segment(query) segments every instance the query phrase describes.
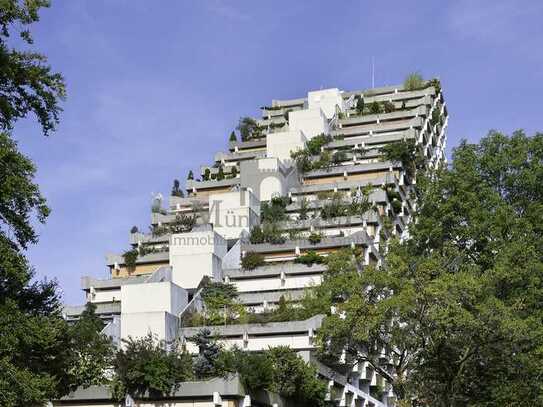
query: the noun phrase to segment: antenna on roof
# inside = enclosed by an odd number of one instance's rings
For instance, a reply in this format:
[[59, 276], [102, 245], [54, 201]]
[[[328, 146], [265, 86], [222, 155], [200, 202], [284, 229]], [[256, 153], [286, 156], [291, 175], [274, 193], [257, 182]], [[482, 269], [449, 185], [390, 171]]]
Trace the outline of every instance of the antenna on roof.
[[374, 58], [372, 55], [372, 88], [376, 87], [375, 86], [375, 67]]

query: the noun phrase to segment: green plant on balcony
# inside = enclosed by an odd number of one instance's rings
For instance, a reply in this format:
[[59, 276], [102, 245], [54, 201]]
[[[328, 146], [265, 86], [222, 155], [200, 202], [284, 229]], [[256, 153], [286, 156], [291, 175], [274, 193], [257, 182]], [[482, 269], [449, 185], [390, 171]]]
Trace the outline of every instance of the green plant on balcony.
[[232, 284], [219, 282], [213, 282], [209, 281], [204, 286], [202, 290], [201, 297], [205, 305], [205, 314], [206, 320], [209, 324], [214, 325], [225, 323], [242, 318], [246, 312], [244, 307], [237, 302], [238, 294], [236, 287]]
[[192, 170], [189, 170], [187, 178], [187, 180], [192, 180], [194, 179], [194, 175]]
[[127, 269], [131, 271], [134, 270], [139, 253], [138, 249], [134, 248], [124, 252], [122, 256], [123, 256], [123, 260], [125, 265]]
[[299, 221], [300, 220], [307, 220], [308, 218], [309, 204], [308, 200], [305, 197], [300, 200], [299, 218], [298, 216]]
[[114, 399], [120, 401], [128, 394], [137, 397], [142, 397], [147, 393], [152, 397], [158, 398], [166, 396], [179, 387], [180, 383], [193, 378], [192, 359], [188, 353], [175, 351], [167, 351], [165, 344], [149, 334], [139, 339], [129, 338], [123, 341], [123, 346], [119, 348], [113, 360], [113, 378], [110, 385]]
[[391, 113], [395, 111], [395, 104], [390, 101], [386, 101], [382, 103], [382, 109], [383, 109], [385, 113]]
[[304, 173], [310, 171], [314, 167], [311, 160], [311, 156], [307, 150], [304, 149], [291, 152], [291, 157], [295, 162], [297, 168], [299, 172]]
[[225, 178], [224, 170], [222, 166], [220, 166], [217, 173], [216, 179], [219, 181], [224, 180]]
[[261, 221], [264, 222], [273, 223], [285, 220], [287, 219], [286, 210], [287, 205], [290, 203], [290, 198], [286, 197], [274, 197], [268, 202], [261, 202]]
[[231, 178], [236, 178], [238, 174], [238, 170], [236, 166], [233, 166], [231, 170]]
[[330, 152], [325, 150], [320, 153], [319, 159], [313, 162], [312, 165], [312, 169], [314, 170], [323, 169], [327, 169], [331, 167], [332, 163], [332, 156]]
[[321, 242], [322, 240], [322, 234], [319, 232], [313, 232], [309, 235], [308, 240], [311, 244], [315, 245]]
[[441, 91], [441, 83], [439, 79], [437, 78], [433, 78], [427, 82], [427, 85], [430, 87], [434, 87], [436, 91], [436, 94], [439, 94]]
[[235, 142], [237, 141], [237, 137], [235, 132], [233, 130], [230, 134], [229, 139], [230, 142]]
[[314, 264], [321, 264], [325, 262], [325, 257], [324, 257], [320, 255], [316, 252], [312, 250], [308, 250], [306, 253], [295, 258], [294, 262], [300, 264], [304, 264], [308, 266], [312, 266]]
[[236, 128], [239, 132], [242, 141], [248, 141], [252, 139], [261, 137], [262, 133], [262, 130], [254, 119], [250, 117], [244, 117], [240, 119], [238, 125]]
[[262, 254], [254, 252], [247, 252], [245, 255], [241, 260], [241, 265], [243, 269], [248, 270], [252, 270], [265, 264], [264, 257]]
[[133, 234], [138, 233], [139, 231], [138, 227], [137, 226], [133, 226], [130, 230], [130, 233]]
[[355, 107], [358, 115], [362, 115], [364, 111], [364, 100], [362, 96], [360, 95], [356, 95], [355, 99], [356, 101]]
[[375, 101], [369, 105], [369, 113], [372, 114], [378, 114], [382, 112], [382, 106], [379, 102]]
[[435, 125], [441, 124], [441, 115], [438, 106], [435, 106], [437, 107], [433, 109], [431, 117], [430, 122], [432, 126], [437, 126]]
[[190, 232], [196, 224], [197, 218], [196, 214], [190, 215], [181, 214], [177, 214], [173, 222], [169, 226], [171, 233], [181, 233]]
[[184, 197], [183, 191], [182, 191], [180, 187], [180, 183], [178, 179], [174, 179], [173, 185], [171, 193], [171, 196], [180, 197]]
[[317, 155], [321, 152], [321, 148], [333, 140], [331, 136], [322, 133], [314, 137], [307, 142], [305, 147], [311, 155]]
[[339, 165], [345, 161], [347, 161], [347, 155], [345, 151], [339, 150], [334, 153], [332, 157], [332, 163], [335, 165]]
[[417, 72], [413, 72], [415, 73], [411, 73], [405, 78], [404, 83], [404, 89], [408, 91], [412, 91], [420, 89], [424, 87], [424, 80], [421, 74]]
[[206, 168], [202, 176], [203, 181], [207, 181], [210, 180], [211, 174], [211, 170], [208, 168]]
[[400, 163], [404, 169], [408, 178], [413, 179], [418, 171], [424, 169], [424, 158], [421, 152], [417, 147], [414, 140], [404, 140], [400, 142], [390, 143], [381, 148], [380, 151], [382, 154], [381, 160]]

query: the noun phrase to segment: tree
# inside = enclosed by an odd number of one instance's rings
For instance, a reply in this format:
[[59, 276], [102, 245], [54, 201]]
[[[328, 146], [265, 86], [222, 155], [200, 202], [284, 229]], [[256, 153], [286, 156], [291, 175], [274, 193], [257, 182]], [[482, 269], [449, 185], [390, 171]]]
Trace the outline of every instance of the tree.
[[33, 281], [34, 272], [22, 252], [37, 241], [38, 237], [34, 227], [35, 223], [44, 223], [50, 211], [34, 180], [36, 169], [32, 161], [19, 152], [9, 132], [13, 129], [16, 121], [34, 114], [44, 135], [48, 135], [55, 130], [61, 110], [60, 104], [66, 94], [62, 75], [52, 72], [44, 55], [31, 51], [18, 51], [10, 45], [19, 43], [13, 36], [17, 36], [30, 48], [33, 42], [28, 29], [29, 25], [38, 20], [40, 8], [48, 6], [50, 2], [43, 0], [27, 1], [5, 0], [0, 9], [0, 333], [0, 405], [5, 406], [42, 405], [46, 400], [63, 396], [80, 383], [70, 372], [70, 368], [77, 365], [77, 355], [85, 343], [74, 344], [74, 332], [62, 318], [60, 299], [55, 281]]
[[147, 336], [139, 339], [130, 338], [124, 341], [124, 347], [118, 350], [113, 361], [114, 377], [111, 385], [114, 397], [118, 400], [122, 400], [127, 394], [138, 397], [148, 392], [151, 397], [161, 397], [170, 394], [178, 388], [180, 382], [192, 379], [192, 359], [188, 353], [180, 353], [175, 350], [167, 351], [165, 343], [157, 340], [150, 333]]
[[412, 180], [416, 177], [418, 171], [424, 169], [425, 161], [423, 156], [413, 140], [404, 141], [391, 143], [387, 144], [380, 149], [383, 161], [388, 161], [400, 163], [409, 179]]
[[187, 180], [194, 180], [194, 175], [192, 170], [189, 170], [187, 178]]
[[229, 140], [231, 142], [235, 142], [237, 141], [237, 137], [234, 131], [232, 131], [230, 135]]
[[319, 298], [327, 298], [335, 307], [336, 313], [328, 315], [318, 334], [323, 354], [335, 360], [344, 352], [351, 363], [366, 361], [391, 385], [400, 400], [417, 400], [417, 405], [440, 406], [543, 405], [540, 376], [543, 372], [543, 357], [540, 351], [543, 344], [543, 262], [541, 255], [543, 232], [540, 221], [543, 213], [543, 133], [529, 138], [519, 131], [511, 137], [493, 131], [478, 144], [461, 143], [454, 151], [452, 166], [420, 179], [416, 221], [410, 225], [410, 239], [392, 243], [383, 267], [377, 270], [367, 266], [361, 274], [355, 260], [346, 255], [332, 259], [323, 284], [315, 289]]
[[171, 196], [182, 197], [184, 197], [183, 191], [181, 189], [179, 180], [175, 179], [173, 183], [172, 191], [171, 192]]
[[69, 365], [68, 373], [71, 377], [72, 388], [75, 389], [77, 386], [88, 387], [92, 385], [100, 385], [108, 382], [107, 371], [111, 365], [114, 350], [111, 339], [101, 332], [104, 326], [104, 322], [95, 314], [96, 305], [89, 302], [80, 317], [70, 329], [71, 337], [71, 346], [73, 353], [73, 363]]
[[45, 135], [50, 134], [55, 128], [58, 123], [61, 110], [59, 103], [65, 96], [65, 85], [61, 74], [53, 72], [47, 64], [46, 56], [30, 51], [19, 51], [10, 47], [10, 38], [18, 35], [23, 43], [30, 45], [34, 43], [27, 26], [39, 20], [39, 12], [41, 8], [49, 6], [49, 0], [36, 0], [31, 2], [14, 0], [4, 0], [0, 12], [0, 87], [1, 91], [0, 116], [0, 128], [7, 131], [12, 130], [14, 123], [19, 119], [27, 117], [31, 113], [35, 115]]
[[194, 362], [193, 366], [196, 377], [200, 379], [205, 379], [216, 376], [219, 373], [218, 364], [221, 348], [217, 341], [212, 337], [211, 332], [208, 328], [202, 328], [191, 340], [199, 349], [199, 353]]
[[253, 138], [261, 137], [261, 130], [257, 123], [253, 118], [249, 117], [240, 118], [238, 125], [236, 128], [239, 132], [242, 141], [247, 141]]

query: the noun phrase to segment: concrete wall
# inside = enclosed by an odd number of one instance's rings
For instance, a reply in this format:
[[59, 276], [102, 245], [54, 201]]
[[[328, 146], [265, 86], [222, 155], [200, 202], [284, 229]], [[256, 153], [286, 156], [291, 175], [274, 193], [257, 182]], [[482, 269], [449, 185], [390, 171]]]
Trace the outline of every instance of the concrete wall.
[[[276, 158], [282, 161], [291, 160], [291, 152], [299, 150], [304, 148], [307, 139], [303, 132], [298, 129], [292, 128], [290, 131], [268, 134], [266, 138], [267, 158]], [[292, 115], [299, 112], [291, 112]]]
[[323, 112], [318, 106], [317, 108], [308, 110], [302, 110], [289, 113], [289, 129], [293, 132], [302, 132], [308, 140], [322, 133], [328, 134], [329, 130], [328, 121]]
[[322, 109], [325, 115], [328, 119], [332, 118], [335, 113], [336, 105], [340, 107], [341, 110], [344, 110], [343, 99], [340, 91], [336, 88], [315, 91], [308, 92], [308, 105], [309, 109]]
[[236, 239], [240, 237], [243, 232], [249, 233], [251, 228], [255, 225], [259, 223], [260, 209], [260, 203], [253, 193], [247, 190], [241, 190], [220, 194], [214, 194], [209, 196], [209, 214], [210, 222], [214, 225], [214, 230], [226, 239]]
[[222, 276], [221, 260], [227, 252], [227, 243], [225, 239], [213, 230], [207, 231], [196, 231], [188, 233], [175, 234], [170, 237], [170, 248], [169, 253], [172, 270], [172, 281], [179, 286], [186, 288], [196, 288], [204, 276], [208, 276], [220, 280]]

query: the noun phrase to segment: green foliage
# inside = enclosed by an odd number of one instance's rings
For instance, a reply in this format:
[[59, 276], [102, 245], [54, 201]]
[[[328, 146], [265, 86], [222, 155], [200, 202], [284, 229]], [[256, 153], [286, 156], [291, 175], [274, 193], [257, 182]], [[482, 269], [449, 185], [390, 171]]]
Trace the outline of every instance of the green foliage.
[[404, 89], [410, 91], [412, 91], [420, 89], [424, 87], [424, 82], [423, 78], [421, 74], [417, 72], [415, 72], [410, 74], [405, 78], [404, 83]]
[[306, 148], [311, 155], [317, 155], [321, 153], [321, 148], [328, 143], [332, 141], [332, 137], [324, 134], [321, 134], [316, 136], [309, 140], [306, 144]]
[[262, 137], [262, 131], [255, 120], [249, 117], [244, 117], [240, 119], [238, 125], [236, 128], [239, 131], [242, 141], [248, 141], [252, 139]]
[[139, 255], [139, 251], [135, 248], [136, 249], [131, 249], [124, 252], [122, 256], [123, 256], [124, 263], [128, 270], [132, 270], [135, 268], [137, 259]]
[[347, 155], [345, 151], [341, 151], [341, 150], [335, 152], [332, 157], [332, 163], [335, 165], [340, 165], [342, 162], [347, 161]]
[[210, 180], [211, 176], [211, 172], [209, 168], [207, 168], [204, 170], [204, 174], [202, 176], [203, 181], [207, 181]]
[[71, 377], [72, 384], [71, 389], [77, 386], [88, 387], [92, 385], [99, 385], [109, 382], [107, 371], [111, 365], [114, 352], [114, 348], [110, 338], [100, 332], [105, 325], [102, 321], [95, 313], [96, 305], [92, 303], [87, 303], [85, 308], [78, 321], [68, 330], [71, 334], [71, 347], [73, 360], [70, 364], [67, 372]]
[[318, 232], [313, 232], [309, 235], [308, 239], [310, 243], [314, 245], [320, 243], [322, 239], [322, 235]]
[[391, 113], [395, 111], [395, 106], [392, 102], [388, 101], [386, 101], [382, 103], [382, 108], [385, 113]]
[[237, 137], [234, 131], [232, 131], [229, 137], [229, 141], [231, 142], [235, 142], [237, 141]]
[[[326, 318], [319, 332], [319, 341], [323, 355], [338, 357], [344, 349], [348, 349], [348, 359], [367, 362], [390, 383], [400, 400], [419, 400], [423, 405], [444, 406], [542, 405], [540, 376], [543, 371], [543, 309], [541, 305], [543, 297], [543, 229], [540, 221], [543, 211], [543, 133], [529, 137], [518, 131], [510, 137], [492, 131], [477, 144], [462, 143], [454, 151], [451, 168], [439, 170], [432, 179], [421, 178], [415, 223], [410, 226], [410, 238], [401, 242], [392, 242], [384, 265], [378, 271], [368, 266], [359, 274], [357, 263], [347, 254], [332, 261], [330, 256], [323, 284], [315, 288], [317, 297], [329, 298], [337, 312]], [[387, 349], [392, 357], [384, 365], [375, 349]]]
[[324, 400], [326, 393], [326, 387], [324, 383], [317, 378], [317, 372], [315, 367], [307, 363], [290, 348], [283, 346], [271, 348], [265, 353], [271, 363], [272, 379], [270, 390], [276, 392], [282, 396], [293, 399], [303, 405], [320, 406], [324, 405]]
[[362, 96], [360, 95], [356, 95], [355, 99], [356, 101], [356, 110], [359, 115], [363, 114], [364, 110], [364, 100]]
[[410, 139], [399, 142], [390, 143], [381, 148], [380, 151], [382, 154], [382, 161], [400, 162], [405, 171], [408, 178], [412, 179], [416, 176], [417, 172], [424, 169], [425, 161], [420, 151], [417, 147], [414, 141]]
[[432, 112], [431, 119], [430, 117], [430, 122], [432, 126], [437, 126], [435, 125], [441, 124], [441, 116], [440, 112], [438, 108], [435, 108]]
[[299, 219], [302, 220], [307, 220], [309, 208], [308, 201], [305, 197], [300, 200], [300, 202]]
[[201, 295], [205, 305], [205, 313], [206, 321], [211, 325], [215, 325], [228, 322], [242, 317], [245, 313], [244, 307], [237, 302], [238, 293], [236, 287], [231, 284], [219, 282], [208, 282], [204, 287]]
[[171, 196], [182, 197], [184, 197], [183, 191], [181, 189], [179, 180], [175, 179], [173, 183], [172, 191], [171, 192]]
[[428, 86], [431, 86], [435, 88], [436, 92], [436, 94], [439, 94], [441, 91], [441, 83], [439, 79], [435, 78], [427, 82]]
[[332, 195], [330, 200], [324, 204], [321, 210], [320, 215], [322, 219], [331, 219], [344, 216], [360, 216], [365, 212], [370, 209], [371, 205], [368, 198], [369, 194], [369, 190], [364, 190], [362, 198], [354, 198], [350, 201], [344, 200], [343, 195], [337, 193]]
[[181, 214], [177, 214], [173, 222], [167, 226], [168, 232], [173, 233], [183, 233], [192, 231], [197, 222], [197, 218], [196, 214], [190, 215]]
[[281, 231], [275, 223], [266, 223], [261, 226], [256, 226], [252, 228], [249, 239], [251, 243], [256, 244], [264, 243], [277, 244], [282, 244], [286, 241]]
[[[332, 158], [328, 151], [321, 151], [322, 147], [333, 140], [332, 136], [321, 134], [314, 137], [306, 143], [305, 148], [297, 151], [291, 152], [291, 158], [295, 160], [297, 167], [300, 172], [307, 172], [313, 169], [326, 168], [330, 166]], [[319, 159], [313, 163], [312, 156], [315, 156], [319, 154]]]
[[231, 176], [232, 178], [236, 178], [238, 174], [238, 170], [236, 166], [233, 166], [231, 170]]
[[294, 263], [304, 264], [308, 266], [312, 266], [314, 264], [321, 264], [325, 262], [325, 258], [314, 251], [309, 249], [306, 253], [295, 258]]
[[261, 202], [261, 221], [264, 222], [273, 223], [285, 220], [287, 219], [286, 210], [287, 205], [290, 203], [290, 199], [287, 197], [273, 197], [270, 202]]
[[258, 253], [251, 252], [247, 252], [243, 258], [241, 260], [242, 269], [251, 270], [261, 266], [265, 264], [264, 257], [264, 256]]
[[187, 177], [187, 180], [194, 180], [194, 175], [192, 170], [189, 170]]
[[216, 178], [218, 181], [226, 179], [225, 178], [224, 170], [222, 166], [220, 166], [218, 170], [218, 172]]
[[218, 368], [219, 364], [221, 348], [216, 339], [212, 337], [211, 332], [208, 328], [202, 328], [195, 336], [190, 339], [199, 348], [199, 353], [194, 361], [193, 366], [195, 376], [199, 379], [207, 379], [216, 376], [222, 375], [224, 373]]
[[382, 107], [380, 103], [376, 101], [373, 101], [369, 106], [369, 112], [372, 114], [378, 114], [382, 112]]
[[0, 103], [0, 129], [8, 131], [12, 130], [15, 122], [31, 114], [35, 115], [45, 135], [49, 135], [54, 130], [59, 120], [59, 115], [62, 110], [59, 104], [66, 96], [64, 80], [61, 74], [52, 72], [45, 56], [33, 51], [19, 51], [9, 46], [18, 43], [14, 40], [10, 40], [11, 34], [18, 32], [25, 45], [32, 45], [33, 41], [28, 30], [27, 26], [39, 20], [39, 8], [49, 7], [49, 2], [44, 0], [25, 2], [14, 0], [4, 0], [0, 12], [0, 70], [2, 74], [0, 78], [0, 87], [2, 91], [2, 103]]
[[130, 233], [133, 234], [138, 233], [139, 231], [138, 227], [134, 225], [130, 230]]
[[112, 384], [112, 393], [117, 400], [123, 399], [126, 394], [136, 397], [140, 397], [148, 392], [151, 397], [161, 397], [170, 394], [179, 387], [179, 383], [192, 378], [192, 358], [186, 353], [179, 353], [175, 351], [168, 352], [164, 343], [157, 340], [151, 334], [139, 339], [130, 338], [124, 341], [124, 347], [118, 350], [113, 361], [113, 366], [115, 375]]

